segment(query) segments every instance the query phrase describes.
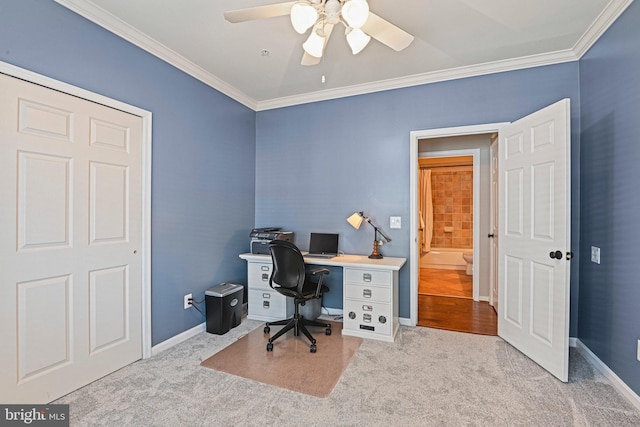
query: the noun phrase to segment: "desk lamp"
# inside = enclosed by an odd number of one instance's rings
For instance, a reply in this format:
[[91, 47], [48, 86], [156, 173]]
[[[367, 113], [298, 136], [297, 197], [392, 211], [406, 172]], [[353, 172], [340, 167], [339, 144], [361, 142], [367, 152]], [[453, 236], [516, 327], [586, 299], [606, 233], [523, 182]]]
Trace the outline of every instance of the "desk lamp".
[[379, 250], [379, 244], [381, 244], [378, 239], [378, 232], [387, 242], [391, 242], [392, 239], [387, 236], [377, 227], [372, 223], [369, 217], [365, 217], [363, 212], [356, 212], [346, 219], [355, 229], [359, 229], [363, 221], [368, 222], [374, 229], [374, 235], [373, 250], [369, 258], [376, 259], [382, 259], [383, 257]]

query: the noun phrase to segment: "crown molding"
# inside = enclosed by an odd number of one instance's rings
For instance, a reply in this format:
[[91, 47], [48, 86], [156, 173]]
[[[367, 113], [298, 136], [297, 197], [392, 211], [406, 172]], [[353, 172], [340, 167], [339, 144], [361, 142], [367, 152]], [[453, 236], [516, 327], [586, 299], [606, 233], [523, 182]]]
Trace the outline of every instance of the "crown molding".
[[579, 60], [584, 55], [628, 7], [635, 0], [611, 0], [607, 6], [575, 44], [572, 49]]
[[84, 0], [53, 0], [57, 3], [100, 26], [184, 72], [202, 82], [253, 110], [257, 107], [256, 101], [249, 97], [241, 91], [192, 62], [113, 15], [92, 3]]
[[258, 101], [256, 111], [260, 111], [302, 104], [328, 100], [420, 85], [504, 72], [574, 61], [578, 59], [571, 49], [559, 51], [485, 63], [448, 69], [444, 70], [412, 75], [400, 78], [386, 80], [305, 94], [279, 98], [265, 101]]
[[625, 10], [634, 0], [612, 0], [571, 49], [529, 56], [412, 75], [398, 78], [291, 96], [258, 101], [248, 96], [240, 90], [224, 81], [101, 8], [87, 0], [53, 0], [59, 4], [115, 34], [242, 104], [255, 111], [260, 111], [371, 93], [477, 76], [568, 62], [579, 60]]

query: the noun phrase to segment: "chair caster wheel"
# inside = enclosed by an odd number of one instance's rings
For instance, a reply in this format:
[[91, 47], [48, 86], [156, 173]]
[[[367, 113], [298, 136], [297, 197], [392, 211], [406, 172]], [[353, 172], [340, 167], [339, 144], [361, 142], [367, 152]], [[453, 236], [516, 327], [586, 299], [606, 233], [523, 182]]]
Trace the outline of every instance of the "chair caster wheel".
[[311, 342], [312, 346], [315, 346], [317, 341], [315, 340], [317, 339], [312, 339]]
[[331, 328], [326, 328], [325, 333], [325, 335], [329, 336], [332, 333]]
[[317, 349], [316, 345], [314, 344], [313, 343], [310, 347], [310, 352], [312, 353], [316, 353]]
[[273, 351], [273, 343], [268, 343], [266, 347], [266, 350], [269, 352]]
[[269, 326], [265, 326], [264, 329], [264, 333], [267, 334], [270, 332], [270, 328]]

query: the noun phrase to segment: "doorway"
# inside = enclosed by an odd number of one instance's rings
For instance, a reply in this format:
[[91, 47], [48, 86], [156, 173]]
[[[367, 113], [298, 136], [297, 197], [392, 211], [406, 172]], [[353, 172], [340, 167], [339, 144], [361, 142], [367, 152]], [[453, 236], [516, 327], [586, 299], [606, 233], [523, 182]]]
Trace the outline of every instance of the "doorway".
[[[419, 259], [418, 302], [418, 325], [486, 335], [497, 335], [497, 315], [488, 303], [490, 293], [486, 288], [488, 270], [486, 241], [479, 237], [480, 229], [484, 229], [491, 205], [489, 201], [489, 181], [490, 171], [489, 148], [492, 134], [478, 134], [422, 139], [418, 142], [418, 212], [419, 222], [418, 237]], [[484, 285], [482, 295], [480, 291], [480, 282]]]
[[[478, 317], [488, 313], [490, 332], [496, 334], [496, 316], [494, 310], [488, 305], [491, 294], [489, 283], [491, 269], [489, 260], [490, 250], [488, 239], [481, 239], [489, 234], [490, 186], [490, 175], [491, 165], [489, 145], [492, 137], [504, 123], [492, 124], [411, 132], [411, 217], [411, 241], [415, 243], [411, 251], [411, 325], [423, 324], [426, 319], [431, 322], [430, 326], [460, 330], [458, 323], [473, 325], [478, 323]], [[457, 295], [438, 295], [433, 292], [429, 295], [420, 295], [420, 278], [421, 274], [419, 194], [419, 159], [427, 157], [463, 157], [469, 155], [472, 159], [471, 167], [474, 171], [473, 178], [473, 200], [471, 204], [472, 230], [472, 265], [471, 269], [472, 293], [471, 297], [461, 298]], [[451, 233], [463, 225], [459, 222], [455, 224], [442, 224], [442, 233]], [[442, 274], [455, 276], [455, 271]], [[454, 229], [444, 230], [445, 225]], [[465, 274], [462, 281], [469, 279]], [[421, 312], [429, 316], [418, 315]]]
[[493, 298], [498, 300], [498, 335], [562, 381], [568, 381], [569, 306], [570, 288], [569, 274], [570, 246], [570, 190], [571, 186], [570, 167], [571, 140], [570, 99], [566, 98], [512, 122], [410, 132], [410, 139], [410, 284], [410, 325], [416, 326], [418, 318], [418, 205], [417, 191], [418, 147], [420, 139], [486, 133], [498, 133], [498, 219], [497, 251], [498, 255], [498, 293]]

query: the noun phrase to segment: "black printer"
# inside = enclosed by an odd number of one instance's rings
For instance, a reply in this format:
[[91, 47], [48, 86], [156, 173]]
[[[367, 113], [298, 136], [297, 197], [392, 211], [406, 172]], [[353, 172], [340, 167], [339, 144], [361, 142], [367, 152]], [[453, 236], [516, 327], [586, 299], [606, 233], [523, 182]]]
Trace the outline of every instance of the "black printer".
[[281, 228], [275, 227], [269, 227], [265, 228], [255, 228], [250, 232], [251, 242], [251, 254], [269, 254], [268, 244], [273, 240], [284, 240], [293, 243], [294, 233], [289, 231], [281, 231]]

